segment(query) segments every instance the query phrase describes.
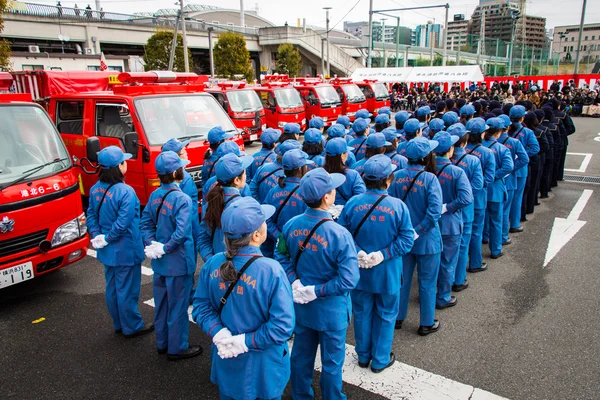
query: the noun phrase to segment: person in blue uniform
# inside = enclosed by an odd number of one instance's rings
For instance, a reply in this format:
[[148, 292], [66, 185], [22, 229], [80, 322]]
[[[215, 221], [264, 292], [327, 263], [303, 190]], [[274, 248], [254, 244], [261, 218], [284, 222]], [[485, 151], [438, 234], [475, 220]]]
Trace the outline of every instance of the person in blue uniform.
[[296, 316], [295, 336], [291, 362], [291, 374], [292, 396], [295, 400], [314, 398], [312, 385], [316, 352], [319, 345], [321, 350], [322, 369], [320, 386], [323, 398], [335, 400], [347, 398], [342, 392], [342, 372], [345, 356], [346, 332], [352, 312], [350, 293], [356, 286], [359, 280], [357, 253], [352, 236], [346, 229], [331, 220], [328, 210], [335, 202], [337, 188], [344, 183], [345, 177], [340, 174], [329, 174], [321, 167], [307, 173], [301, 180], [299, 194], [308, 207], [305, 213], [291, 219], [284, 227], [276, 248], [275, 258], [284, 267], [289, 281], [292, 285]]
[[475, 113], [475, 109], [473, 105], [469, 104], [466, 104], [461, 107], [459, 112], [460, 116], [460, 121], [463, 125], [467, 126], [466, 125], [473, 117]]
[[397, 132], [399, 136], [399, 141], [400, 143], [404, 141], [404, 123], [410, 119], [410, 115], [408, 112], [404, 111], [399, 111], [399, 112], [395, 114], [394, 118], [395, 122], [395, 127]]
[[220, 145], [234, 136], [234, 132], [228, 132], [224, 131], [222, 127], [216, 126], [210, 130], [208, 134], [208, 138], [210, 149], [204, 154], [204, 161], [202, 171], [202, 182], [206, 182], [210, 177], [214, 175], [214, 165], [217, 161], [218, 157], [215, 153]]
[[352, 300], [354, 315], [354, 329], [359, 366], [366, 369], [371, 362], [371, 370], [375, 373], [381, 372], [395, 362], [395, 356], [391, 350], [400, 297], [400, 284], [402, 280], [402, 257], [410, 251], [414, 242], [414, 233], [408, 209], [402, 201], [389, 195], [387, 190], [393, 179], [396, 167], [386, 155], [375, 155], [366, 162], [363, 176], [367, 189], [365, 193], [354, 197], [347, 203], [339, 218], [338, 223], [346, 228], [353, 235], [359, 257], [360, 279], [356, 288], [352, 293]]
[[352, 126], [352, 130], [355, 134], [354, 139], [347, 144], [354, 149], [353, 151], [355, 158], [357, 162], [364, 158], [366, 149], [366, 141], [369, 131], [369, 123], [367, 119], [357, 118]]
[[[212, 338], [211, 355], [211, 381], [218, 386], [221, 399], [280, 399], [290, 377], [290, 360], [287, 340], [292, 336], [295, 320], [292, 291], [282, 266], [277, 262], [262, 255], [259, 248], [267, 236], [266, 221], [275, 211], [271, 205], [259, 205], [253, 198], [243, 198], [224, 211], [220, 221], [225, 233], [225, 252], [217, 254], [202, 267], [191, 316], [201, 329]], [[227, 297], [227, 290], [232, 284], [234, 288]]]
[[[343, 129], [343, 125], [339, 124], [334, 124], [328, 128], [327, 133], [328, 136], [326, 140], [325, 145], [332, 139], [337, 138], [342, 138], [348, 143], [354, 139]], [[356, 163], [356, 159], [354, 155], [353, 151], [350, 151], [346, 160], [345, 165], [351, 169]], [[323, 154], [325, 155], [325, 151]]]
[[324, 163], [325, 159], [323, 154], [324, 152], [324, 142], [322, 134], [320, 130], [314, 128], [310, 128], [305, 131], [304, 137], [304, 141], [302, 149], [309, 157], [309, 159], [314, 162], [309, 167], [310, 170], [316, 167], [321, 167]]
[[[539, 144], [533, 131], [526, 127], [522, 124], [526, 111], [525, 107], [518, 105], [514, 105], [510, 110], [509, 114], [512, 124], [509, 128], [508, 135], [519, 140], [525, 149], [530, 158], [540, 152]], [[510, 220], [510, 232], [521, 232], [525, 229], [521, 225], [521, 211], [526, 183], [527, 183], [528, 167], [525, 166], [515, 172], [517, 183], [517, 188], [514, 193], [513, 204], [511, 205]]]
[[410, 119], [404, 123], [404, 135], [405, 141], [399, 144], [397, 150], [398, 154], [403, 155], [401, 156], [406, 156], [406, 148], [409, 142], [414, 138], [419, 137], [423, 135], [423, 128], [425, 127], [425, 123], [421, 123], [416, 119]]
[[324, 121], [321, 117], [315, 116], [314, 116], [310, 119], [309, 124], [309, 128], [317, 129], [318, 130], [322, 132], [324, 131], [324, 127], [325, 125]]
[[270, 189], [276, 186], [278, 181], [279, 177], [283, 175], [283, 167], [281, 163], [282, 157], [288, 150], [299, 149], [303, 146], [298, 141], [294, 140], [286, 140], [286, 141], [278, 145], [275, 151], [277, 155], [275, 162], [266, 164], [261, 167], [257, 170], [253, 179], [250, 185], [251, 196], [256, 199], [259, 203], [263, 203], [266, 196]]
[[221, 227], [221, 222], [220, 218], [223, 211], [232, 204], [244, 196], [240, 193], [240, 189], [246, 185], [246, 169], [254, 159], [250, 156], [239, 157], [231, 153], [224, 156], [217, 162], [216, 168], [216, 181], [214, 185], [207, 194], [206, 209], [202, 221], [197, 239], [197, 250], [204, 262], [206, 262], [214, 255], [224, 251], [223, 231]]
[[453, 292], [459, 292], [467, 288], [469, 284], [466, 278], [467, 269], [469, 257], [469, 246], [471, 239], [472, 227], [474, 216], [474, 208], [475, 198], [483, 189], [483, 177], [481, 164], [478, 158], [466, 152], [465, 148], [467, 144], [468, 137], [466, 129], [464, 125], [460, 123], [456, 123], [447, 128], [447, 133], [454, 136], [458, 136], [459, 140], [454, 145], [453, 155], [451, 158], [452, 163], [464, 171], [470, 183], [473, 197], [473, 202], [462, 208], [462, 212], [463, 226], [459, 251], [455, 272], [454, 281], [452, 288]]
[[375, 155], [384, 154], [387, 146], [391, 146], [391, 143], [386, 141], [384, 133], [379, 132], [370, 134], [367, 139], [365, 157], [354, 165], [352, 168], [362, 176], [364, 170], [364, 166], [367, 160]]
[[260, 140], [262, 144], [262, 148], [253, 155], [254, 160], [247, 170], [247, 180], [251, 181], [256, 171], [264, 164], [274, 162], [276, 158], [276, 154], [274, 150], [275, 146], [281, 135], [281, 131], [277, 129], [268, 128], [260, 135]]
[[459, 136], [452, 136], [447, 132], [437, 132], [433, 139], [439, 143], [435, 150], [437, 175], [442, 191], [442, 215], [439, 222], [443, 245], [440, 261], [440, 270], [437, 283], [437, 290], [436, 309], [442, 309], [454, 306], [457, 302], [456, 297], [451, 295], [452, 287], [454, 283], [463, 229], [463, 209], [473, 203], [473, 197], [470, 183], [464, 171], [452, 163], [451, 159], [454, 153], [454, 144], [459, 140]]
[[493, 153], [486, 147], [482, 145], [483, 138], [483, 134], [488, 128], [485, 122], [482, 118], [474, 118], [467, 121], [466, 128], [468, 132], [468, 143], [466, 147], [466, 152], [476, 157], [480, 162], [483, 175], [483, 190], [474, 193], [474, 214], [472, 228], [471, 240], [469, 244], [469, 266], [466, 270], [473, 273], [487, 271], [487, 263], [483, 263], [482, 256], [482, 241], [488, 197], [488, 187], [495, 183], [496, 163]]
[[390, 126], [389, 114], [382, 114], [380, 113], [375, 119], [375, 127], [374, 125], [375, 132], [380, 132], [384, 130], [386, 128]]
[[378, 115], [388, 115], [388, 118], [391, 118], [391, 111], [390, 107], [386, 106], [379, 108], [378, 112], [377, 110]]
[[433, 118], [429, 123], [429, 137], [432, 138], [439, 132], [445, 129], [445, 125], [444, 121], [440, 118]]
[[429, 136], [429, 123], [433, 114], [435, 113], [435, 110], [430, 110], [432, 109], [428, 106], [420, 106], [415, 113], [415, 116], [419, 121], [420, 122], [425, 124], [422, 129], [425, 136]]
[[392, 163], [397, 166], [398, 169], [402, 169], [408, 167], [408, 160], [403, 156], [397, 153], [399, 135], [395, 127], [387, 127], [382, 133], [384, 134], [386, 141], [390, 143], [390, 145], [386, 146], [384, 154], [391, 159]]
[[435, 149], [438, 143], [419, 136], [409, 142], [406, 150], [409, 166], [405, 169], [396, 172], [389, 190], [390, 195], [400, 199], [405, 203], [409, 210], [414, 231], [415, 243], [410, 252], [403, 257], [403, 275], [399, 310], [395, 327], [400, 330], [408, 311], [408, 304], [414, 271], [416, 266], [418, 276], [420, 311], [420, 326], [418, 330], [419, 335], [424, 336], [439, 330], [440, 324], [438, 320], [434, 319], [436, 303], [436, 291], [442, 248], [442, 240], [438, 222], [441, 216], [442, 208], [442, 194], [440, 185], [436, 175], [436, 166], [431, 152]]
[[189, 322], [187, 310], [189, 305], [189, 295], [193, 281], [192, 276], [195, 270], [194, 251], [194, 242], [192, 236], [191, 199], [180, 190], [178, 183], [183, 180], [183, 169], [190, 161], [182, 160], [175, 152], [167, 151], [162, 153], [156, 158], [155, 167], [162, 185], [151, 194], [142, 215], [140, 226], [143, 240], [146, 246], [144, 250], [147, 257], [152, 258], [153, 278], [153, 291], [155, 306], [155, 326], [157, 350], [159, 354], [168, 353], [168, 359], [173, 361], [201, 355], [202, 347], [190, 345], [188, 341], [189, 331]]
[[301, 127], [299, 124], [295, 123], [286, 123], [283, 128], [283, 133], [279, 138], [277, 142], [282, 143], [288, 140], [299, 140], [301, 131]]
[[453, 111], [447, 111], [442, 117], [442, 119], [446, 128], [447, 128], [459, 122], [459, 117], [457, 113]]
[[352, 150], [343, 139], [337, 138], [329, 141], [326, 146], [326, 152], [325, 163], [323, 167], [328, 173], [338, 173], [345, 176], [345, 182], [336, 190], [335, 205], [344, 205], [352, 197], [358, 194], [364, 193], [366, 190], [364, 183], [358, 172], [345, 166], [348, 155]]
[[484, 134], [484, 139], [481, 145], [491, 150], [494, 157], [496, 166], [494, 182], [487, 187], [488, 196], [487, 199], [487, 211], [484, 231], [489, 231], [489, 246], [493, 260], [503, 255], [502, 248], [502, 226], [503, 220], [502, 216], [504, 204], [507, 197], [506, 186], [504, 181], [506, 176], [510, 175], [513, 171], [514, 166], [510, 150], [497, 141], [504, 129], [502, 120], [495, 118], [491, 118], [492, 126], [486, 124], [487, 128]]
[[[336, 124], [342, 125], [344, 127], [346, 135], [347, 134], [348, 134], [352, 124], [349, 117], [348, 117], [344, 115], [339, 115], [336, 121]], [[328, 136], [329, 134], [329, 128], [328, 130]]]
[[87, 225], [92, 245], [97, 251], [97, 259], [103, 264], [106, 283], [106, 301], [109, 313], [113, 320], [114, 332], [129, 338], [151, 332], [154, 328], [152, 324], [145, 325], [138, 308], [141, 283], [141, 264], [144, 259], [143, 245], [139, 229], [140, 203], [132, 187], [124, 183], [124, 176], [127, 171], [127, 160], [133, 156], [124, 152], [117, 146], [109, 146], [98, 152], [98, 161], [100, 168], [98, 181], [90, 190], [89, 204], [87, 212]]

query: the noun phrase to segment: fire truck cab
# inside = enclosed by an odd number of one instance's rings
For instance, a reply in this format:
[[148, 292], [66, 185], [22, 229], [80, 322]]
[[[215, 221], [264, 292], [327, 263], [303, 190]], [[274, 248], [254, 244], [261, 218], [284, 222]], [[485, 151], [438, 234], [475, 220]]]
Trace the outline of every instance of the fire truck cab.
[[356, 112], [360, 109], [366, 108], [366, 99], [363, 93], [357, 85], [352, 82], [351, 78], [336, 78], [329, 81], [330, 84], [333, 85], [339, 96], [342, 102], [342, 114], [350, 118], [351, 121], [354, 121]]
[[374, 80], [364, 80], [356, 83], [363, 93], [366, 98], [366, 109], [375, 116], [377, 115], [379, 109], [386, 106], [390, 106], [390, 95], [385, 84]]
[[266, 75], [262, 77], [261, 86], [253, 88], [259, 96], [265, 110], [267, 127], [281, 129], [288, 123], [298, 123], [304, 132], [307, 122], [305, 108], [298, 92], [291, 84], [288, 75]]
[[300, 78], [295, 80], [294, 86], [298, 91], [306, 109], [306, 117], [308, 121], [315, 116], [323, 118], [326, 127], [330, 126], [336, 122], [338, 116], [343, 115], [342, 110], [342, 102], [333, 85], [323, 83], [321, 79], [317, 78]]

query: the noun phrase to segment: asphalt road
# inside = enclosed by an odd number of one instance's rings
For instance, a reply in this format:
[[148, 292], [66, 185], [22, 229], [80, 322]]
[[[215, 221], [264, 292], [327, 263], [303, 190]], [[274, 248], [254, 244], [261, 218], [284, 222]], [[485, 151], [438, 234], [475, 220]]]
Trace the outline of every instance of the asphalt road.
[[[468, 276], [471, 286], [458, 295], [458, 306], [436, 313], [443, 326], [439, 332], [424, 338], [418, 336], [418, 299], [414, 289], [409, 314], [401, 330], [396, 332], [393, 348], [398, 361], [512, 399], [596, 399], [600, 371], [600, 314], [597, 310], [600, 282], [598, 234], [600, 195], [600, 186], [563, 181], [528, 220], [524, 234], [512, 234], [513, 244], [505, 248], [505, 256], [497, 260], [486, 259], [491, 267], [488, 272]], [[132, 339], [114, 336], [105, 304], [103, 267], [96, 259], [88, 257], [82, 261], [46, 276], [1, 290], [0, 295], [0, 336], [4, 344], [0, 353], [2, 369], [1, 397], [20, 399], [101, 399], [108, 398], [157, 399], [218, 398], [218, 391], [210, 382], [209, 340], [194, 324], [190, 329], [190, 342], [204, 345], [206, 355], [197, 358], [173, 363], [156, 354], [153, 335]], [[555, 217], [566, 219], [585, 189], [594, 191], [578, 219], [587, 223], [561, 250], [546, 267], [542, 267]], [[579, 117], [575, 121], [578, 131], [571, 138], [570, 152], [594, 154], [582, 175], [600, 176], [600, 142], [593, 140], [600, 132], [599, 120]], [[153, 308], [142, 302], [152, 298], [151, 277], [144, 275], [139, 308], [147, 321], [152, 321]], [[378, 399], [383, 397], [346, 383], [344, 390], [350, 399]], [[569, 156], [567, 168], [580, 169], [580, 156]], [[347, 343], [354, 344], [353, 331], [349, 329]], [[254, 145], [246, 149], [251, 153], [259, 148]], [[418, 394], [406, 399], [423, 399]], [[490, 255], [484, 248], [484, 258]]]

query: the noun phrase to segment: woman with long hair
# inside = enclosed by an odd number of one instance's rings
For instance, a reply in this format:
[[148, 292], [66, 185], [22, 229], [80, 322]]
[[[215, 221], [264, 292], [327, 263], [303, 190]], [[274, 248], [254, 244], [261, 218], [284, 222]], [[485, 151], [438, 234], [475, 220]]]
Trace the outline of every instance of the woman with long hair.
[[320, 167], [323, 165], [325, 160], [323, 155], [324, 151], [324, 142], [322, 134], [320, 130], [314, 128], [310, 128], [305, 131], [304, 137], [304, 141], [302, 149], [309, 157], [309, 160], [313, 161], [313, 163], [309, 165], [309, 169], [312, 169]]
[[344, 205], [352, 197], [358, 194], [364, 193], [366, 189], [365, 185], [358, 172], [345, 166], [349, 151], [352, 150], [343, 139], [337, 138], [329, 141], [326, 146], [326, 152], [325, 163], [323, 167], [329, 174], [336, 173], [343, 174], [346, 178], [345, 182], [336, 190], [335, 205]]
[[399, 169], [407, 168], [408, 164], [406, 157], [401, 155], [397, 153], [398, 147], [399, 135], [397, 131], [394, 127], [388, 127], [382, 132], [385, 136], [385, 140], [391, 144], [386, 146], [384, 154], [391, 159], [392, 163]]

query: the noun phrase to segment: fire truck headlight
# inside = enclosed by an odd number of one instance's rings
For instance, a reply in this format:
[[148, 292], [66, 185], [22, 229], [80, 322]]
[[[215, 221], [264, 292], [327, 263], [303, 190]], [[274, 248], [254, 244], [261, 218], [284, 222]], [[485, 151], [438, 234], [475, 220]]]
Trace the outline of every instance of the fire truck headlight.
[[73, 241], [81, 237], [86, 234], [87, 230], [85, 214], [81, 214], [80, 216], [58, 227], [54, 233], [51, 243], [53, 248]]

